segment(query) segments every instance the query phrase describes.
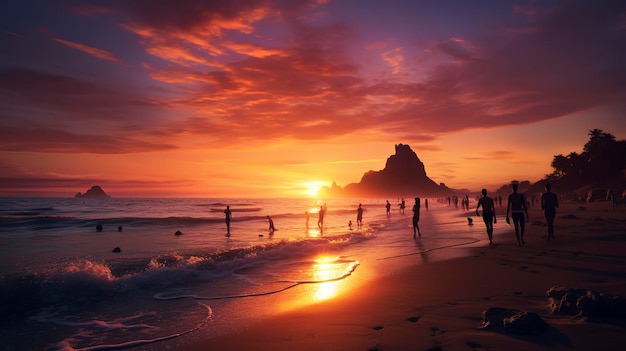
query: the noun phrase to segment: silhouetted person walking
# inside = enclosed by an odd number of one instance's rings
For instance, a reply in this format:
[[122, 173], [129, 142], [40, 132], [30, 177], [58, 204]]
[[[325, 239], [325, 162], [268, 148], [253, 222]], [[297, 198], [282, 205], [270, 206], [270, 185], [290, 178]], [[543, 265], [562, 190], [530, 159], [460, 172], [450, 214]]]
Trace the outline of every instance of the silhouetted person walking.
[[518, 193], [518, 184], [513, 182], [512, 187], [513, 193], [509, 195], [508, 200], [506, 216], [507, 223], [509, 223], [509, 210], [511, 213], [511, 217], [513, 221], [515, 229], [516, 237], [518, 241], [518, 246], [524, 245], [525, 220], [525, 216], [528, 217], [528, 212], [527, 203], [524, 195]]
[[415, 203], [412, 210], [413, 210], [413, 224], [414, 238], [416, 238], [416, 232], [421, 238], [421, 233], [418, 225], [420, 216], [420, 199], [421, 198], [417, 197], [415, 199]]
[[389, 201], [387, 199], [386, 204], [386, 213], [387, 217], [390, 217], [390, 211], [391, 205]]
[[363, 211], [362, 204], [359, 204], [357, 211], [357, 228], [361, 228], [362, 227], [362, 223]]
[[493, 224], [496, 223], [495, 207], [493, 199], [487, 196], [487, 190], [482, 188], [481, 192], [483, 197], [479, 199], [476, 209], [476, 215], [479, 216], [479, 209], [482, 205], [483, 211], [482, 216], [484, 221], [489, 239], [489, 245], [493, 245]]
[[547, 183], [545, 187], [546, 192], [542, 194], [541, 199], [541, 207], [544, 212], [548, 227], [548, 241], [554, 240], [554, 221], [556, 214], [556, 210], [559, 206], [558, 199], [557, 195], [551, 192], [551, 184]]

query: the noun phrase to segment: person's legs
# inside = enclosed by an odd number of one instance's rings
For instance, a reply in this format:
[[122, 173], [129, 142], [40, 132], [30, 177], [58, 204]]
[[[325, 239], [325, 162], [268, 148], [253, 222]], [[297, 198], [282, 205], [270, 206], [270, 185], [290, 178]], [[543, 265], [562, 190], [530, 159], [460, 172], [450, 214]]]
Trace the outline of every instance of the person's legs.
[[524, 235], [524, 214], [514, 213], [512, 214], [512, 218], [514, 225], [515, 229], [516, 237], [518, 241], [518, 245], [523, 245], [524, 243], [523, 235]]
[[552, 212], [546, 212], [545, 215], [548, 227], [548, 240], [554, 240], [554, 228], [553, 226], [556, 213]]
[[490, 245], [494, 243], [492, 241], [493, 227], [493, 217], [488, 215], [486, 217], [484, 214], [483, 218], [486, 228], [490, 243]]

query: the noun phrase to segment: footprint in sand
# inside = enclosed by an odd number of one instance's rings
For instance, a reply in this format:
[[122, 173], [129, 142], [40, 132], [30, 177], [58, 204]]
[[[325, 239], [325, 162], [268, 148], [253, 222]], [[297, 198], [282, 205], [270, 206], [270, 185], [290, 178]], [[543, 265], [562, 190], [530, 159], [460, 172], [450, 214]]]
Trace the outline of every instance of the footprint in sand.
[[432, 327], [430, 328], [431, 332], [430, 336], [437, 336], [439, 334], [441, 335], [445, 333], [447, 331], [443, 330], [442, 330], [437, 327]]
[[408, 320], [408, 321], [412, 323], [416, 323], [420, 318], [421, 317], [413, 316], [406, 319]]
[[467, 342], [466, 345], [472, 349], [478, 351], [486, 351], [486, 350], [481, 344], [472, 342]]

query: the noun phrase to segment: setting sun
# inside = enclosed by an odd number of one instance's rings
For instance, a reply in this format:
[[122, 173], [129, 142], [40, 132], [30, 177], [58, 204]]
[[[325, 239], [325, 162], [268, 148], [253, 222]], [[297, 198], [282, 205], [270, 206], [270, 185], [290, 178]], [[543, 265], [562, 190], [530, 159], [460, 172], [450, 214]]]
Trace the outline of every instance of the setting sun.
[[305, 184], [305, 188], [307, 192], [307, 194], [313, 197], [316, 197], [318, 193], [320, 188], [325, 185], [324, 182], [318, 181], [313, 181]]

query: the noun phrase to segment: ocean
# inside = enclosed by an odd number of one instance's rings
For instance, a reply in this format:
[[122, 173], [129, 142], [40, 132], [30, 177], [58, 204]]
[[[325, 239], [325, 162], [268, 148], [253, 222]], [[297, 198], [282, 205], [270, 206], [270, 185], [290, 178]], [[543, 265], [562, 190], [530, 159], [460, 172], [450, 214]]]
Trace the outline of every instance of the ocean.
[[[466, 218], [474, 213], [431, 199], [427, 210], [422, 202], [420, 225], [422, 237], [414, 241], [411, 221], [413, 200], [408, 198], [405, 213], [401, 213], [398, 206], [400, 199], [388, 199], [392, 205], [390, 216], [386, 214], [385, 199], [343, 199], [339, 200], [291, 199], [110, 198], [104, 199], [65, 198], [0, 198], [0, 350], [115, 350], [119, 349], [148, 350], [176, 349], [176, 345], [224, 333], [281, 312], [314, 304], [346, 291], [364, 281], [383, 274], [389, 274], [407, 264], [417, 264], [465, 255], [468, 247], [484, 245], [488, 242], [483, 222], [474, 216], [475, 225], [469, 226]], [[232, 210], [231, 230], [227, 232], [224, 216], [226, 205]], [[363, 227], [357, 226], [356, 216], [359, 203], [364, 207]], [[328, 207], [323, 226], [318, 227], [318, 212], [321, 206]], [[270, 233], [267, 216], [272, 218], [277, 231]], [[476, 205], [473, 199], [469, 208], [474, 209]], [[500, 235], [497, 224], [495, 238]]]

